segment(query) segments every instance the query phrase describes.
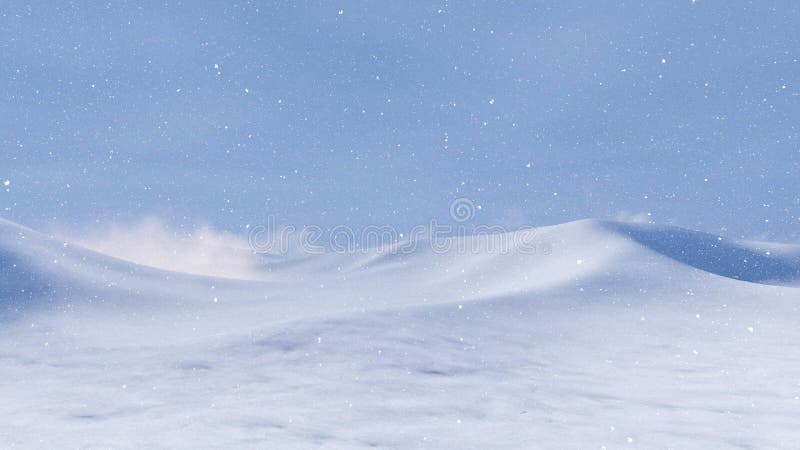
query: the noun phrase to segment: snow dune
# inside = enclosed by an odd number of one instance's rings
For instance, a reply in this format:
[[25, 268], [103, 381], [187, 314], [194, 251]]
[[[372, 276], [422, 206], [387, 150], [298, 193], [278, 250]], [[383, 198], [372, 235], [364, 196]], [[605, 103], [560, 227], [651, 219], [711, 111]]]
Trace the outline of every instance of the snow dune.
[[[797, 351], [800, 253], [798, 246], [739, 241], [677, 228], [588, 220], [534, 230], [535, 252], [511, 245], [507, 252], [491, 251], [492, 245], [514, 236], [480, 236], [452, 242], [450, 251], [438, 252], [426, 243], [354, 254], [326, 254], [263, 263], [260, 281], [224, 279], [159, 270], [93, 252], [6, 221], [0, 221], [0, 362], [5, 381], [0, 387], [0, 447], [35, 448], [216, 448], [220, 447], [269, 448], [789, 448], [800, 439], [800, 431], [793, 424], [800, 411], [800, 355]], [[477, 249], [461, 253], [459, 246]]]

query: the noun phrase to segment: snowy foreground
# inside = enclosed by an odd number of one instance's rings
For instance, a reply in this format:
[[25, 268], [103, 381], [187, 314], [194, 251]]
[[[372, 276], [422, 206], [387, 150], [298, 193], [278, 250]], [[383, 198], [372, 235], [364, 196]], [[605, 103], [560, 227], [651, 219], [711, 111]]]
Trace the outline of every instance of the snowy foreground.
[[94, 253], [7, 222], [0, 222], [0, 448], [553, 448], [795, 448], [800, 440], [800, 310], [800, 249], [791, 246], [740, 242], [673, 228], [583, 220], [538, 230], [535, 238], [549, 246], [549, 254], [512, 252], [436, 253], [425, 247], [409, 254], [332, 254], [264, 263], [265, 281], [235, 281], [160, 271]]

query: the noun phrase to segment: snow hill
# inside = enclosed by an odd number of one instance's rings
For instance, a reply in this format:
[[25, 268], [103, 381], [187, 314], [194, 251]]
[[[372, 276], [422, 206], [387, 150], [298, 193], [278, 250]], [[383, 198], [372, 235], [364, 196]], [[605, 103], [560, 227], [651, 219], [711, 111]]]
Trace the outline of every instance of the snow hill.
[[800, 354], [797, 350], [800, 291], [800, 246], [740, 241], [672, 227], [589, 220], [530, 230], [537, 252], [514, 245], [501, 253], [497, 244], [513, 242], [514, 234], [451, 239], [447, 252], [437, 242], [400, 242], [394, 247], [347, 254], [332, 253], [263, 261], [263, 280], [249, 281], [196, 276], [141, 266], [75, 246], [0, 219], [0, 399], [0, 447], [19, 448], [590, 448], [790, 448], [800, 440], [796, 419], [800, 413]]

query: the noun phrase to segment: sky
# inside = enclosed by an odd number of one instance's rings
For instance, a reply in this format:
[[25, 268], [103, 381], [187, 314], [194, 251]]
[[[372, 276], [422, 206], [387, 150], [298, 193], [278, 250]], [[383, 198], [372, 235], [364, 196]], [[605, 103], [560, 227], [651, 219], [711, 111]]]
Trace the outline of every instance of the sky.
[[0, 216], [36, 228], [77, 228], [155, 218], [177, 228], [204, 225], [235, 233], [273, 217], [281, 224], [355, 227], [386, 224], [401, 229], [449, 218], [449, 205], [456, 198], [468, 198], [478, 207], [472, 223], [510, 226], [554, 224], [583, 218], [638, 219], [749, 238], [800, 241], [800, 3], [793, 1], [666, 0], [662, 1], [296, 1], [195, 1], [79, 2], [11, 0], [0, 4]]

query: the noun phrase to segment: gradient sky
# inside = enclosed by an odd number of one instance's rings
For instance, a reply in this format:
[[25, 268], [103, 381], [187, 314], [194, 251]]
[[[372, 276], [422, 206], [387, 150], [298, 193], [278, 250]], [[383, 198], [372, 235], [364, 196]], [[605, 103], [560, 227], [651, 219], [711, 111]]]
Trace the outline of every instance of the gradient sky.
[[0, 216], [37, 228], [60, 224], [76, 228], [99, 221], [123, 222], [153, 215], [178, 226], [205, 222], [233, 232], [272, 215], [285, 224], [412, 226], [447, 217], [451, 200], [466, 196], [481, 206], [474, 223], [547, 225], [586, 217], [617, 218], [649, 213], [653, 221], [738, 236], [800, 241], [800, 4], [795, 0], [774, 1], [686, 0], [644, 1], [309, 1], [305, 2], [213, 1], [60, 2], [49, 1], [4, 1], [0, 7], [0, 177]]

